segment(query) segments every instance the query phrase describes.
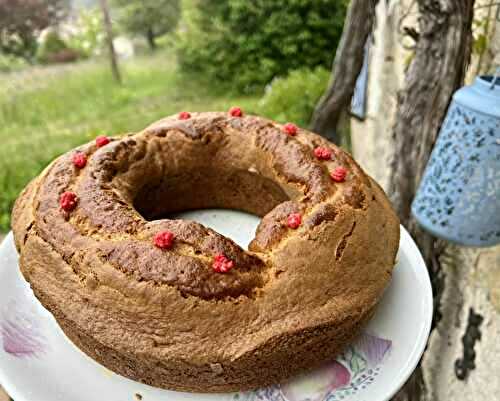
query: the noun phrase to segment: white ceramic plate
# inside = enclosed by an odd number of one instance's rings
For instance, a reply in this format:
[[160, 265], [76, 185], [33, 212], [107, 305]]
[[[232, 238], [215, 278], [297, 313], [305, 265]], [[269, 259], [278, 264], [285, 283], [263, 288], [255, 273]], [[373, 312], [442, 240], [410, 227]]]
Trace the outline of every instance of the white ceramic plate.
[[[35, 298], [18, 270], [18, 258], [10, 233], [0, 247], [0, 334], [2, 338], [0, 352], [0, 383], [16, 401], [133, 401], [140, 398], [144, 401], [223, 401], [335, 401], [386, 401], [402, 386], [417, 364], [424, 349], [430, 329], [432, 314], [432, 292], [427, 271], [418, 249], [407, 232], [402, 227], [398, 261], [391, 284], [374, 316], [359, 339], [333, 361], [322, 368], [286, 383], [252, 392], [234, 394], [192, 394], [162, 390], [138, 383], [112, 373], [79, 351], [64, 335], [49, 312], [45, 310]], [[246, 247], [259, 221], [257, 217], [240, 212], [224, 210], [205, 210], [180, 214], [183, 218], [196, 220], [233, 239], [242, 246]]]

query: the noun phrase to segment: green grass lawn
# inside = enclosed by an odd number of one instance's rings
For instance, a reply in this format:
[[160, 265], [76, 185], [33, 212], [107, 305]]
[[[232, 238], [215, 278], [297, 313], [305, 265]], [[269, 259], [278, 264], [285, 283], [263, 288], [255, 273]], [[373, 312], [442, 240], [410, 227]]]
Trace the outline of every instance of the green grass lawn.
[[0, 76], [0, 232], [9, 230], [10, 213], [14, 200], [25, 185], [34, 177], [55, 157], [79, 144], [90, 140], [100, 134], [114, 134], [139, 130], [158, 118], [184, 110], [198, 111], [207, 110], [226, 110], [230, 106], [236, 104], [248, 111], [256, 110], [259, 97], [244, 97], [231, 95], [200, 80], [177, 73], [175, 59], [164, 53], [146, 58], [139, 58], [121, 64], [124, 81], [122, 86], [116, 85], [111, 78], [109, 68], [105, 60], [88, 62], [65, 66], [39, 67], [14, 74]]

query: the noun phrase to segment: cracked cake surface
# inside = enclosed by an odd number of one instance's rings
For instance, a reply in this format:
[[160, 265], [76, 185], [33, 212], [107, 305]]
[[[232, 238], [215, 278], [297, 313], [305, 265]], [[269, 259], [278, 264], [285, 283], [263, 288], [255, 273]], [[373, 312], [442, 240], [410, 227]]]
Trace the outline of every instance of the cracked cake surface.
[[[68, 337], [89, 356], [119, 374], [158, 387], [188, 391], [218, 392], [244, 390], [275, 383], [333, 358], [355, 336], [371, 315], [391, 277], [399, 242], [399, 222], [384, 192], [345, 152], [320, 136], [288, 124], [280, 124], [233, 109], [229, 112], [182, 113], [158, 121], [142, 131], [118, 137], [100, 137], [57, 158], [25, 188], [14, 206], [12, 224], [22, 272], [40, 302], [52, 313]], [[245, 211], [263, 217], [247, 250], [198, 222], [168, 219], [170, 213], [201, 208], [231, 208]]]

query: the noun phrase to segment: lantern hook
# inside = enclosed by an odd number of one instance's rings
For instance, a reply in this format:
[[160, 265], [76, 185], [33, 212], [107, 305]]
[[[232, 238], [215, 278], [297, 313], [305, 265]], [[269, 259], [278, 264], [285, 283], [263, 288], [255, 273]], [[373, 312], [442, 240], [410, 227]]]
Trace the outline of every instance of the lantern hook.
[[490, 89], [493, 89], [495, 86], [498, 79], [499, 81], [500, 77], [500, 67], [497, 67], [495, 72], [493, 76], [492, 83], [491, 81]]

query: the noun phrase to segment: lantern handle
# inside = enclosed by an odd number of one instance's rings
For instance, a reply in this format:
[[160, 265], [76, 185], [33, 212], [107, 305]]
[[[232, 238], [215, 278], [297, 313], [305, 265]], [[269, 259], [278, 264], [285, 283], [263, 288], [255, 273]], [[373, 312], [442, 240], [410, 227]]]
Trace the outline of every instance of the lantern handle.
[[492, 83], [491, 81], [490, 89], [493, 89], [496, 84], [497, 79], [500, 79], [500, 67], [497, 67], [495, 72], [493, 76]]

